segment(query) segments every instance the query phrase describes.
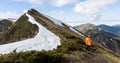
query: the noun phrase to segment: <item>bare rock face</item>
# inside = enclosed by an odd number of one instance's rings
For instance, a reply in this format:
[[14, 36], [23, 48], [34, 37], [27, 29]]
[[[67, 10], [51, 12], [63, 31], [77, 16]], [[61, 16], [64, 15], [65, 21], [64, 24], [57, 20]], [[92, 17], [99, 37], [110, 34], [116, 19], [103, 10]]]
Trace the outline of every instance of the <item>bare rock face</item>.
[[[4, 41], [3, 40], [5, 35], [8, 31], [9, 29], [10, 31], [10, 29], [13, 24], [13, 22], [7, 19], [2, 19], [0, 22], [0, 42]], [[1, 44], [2, 43], [0, 43], [0, 44]]]

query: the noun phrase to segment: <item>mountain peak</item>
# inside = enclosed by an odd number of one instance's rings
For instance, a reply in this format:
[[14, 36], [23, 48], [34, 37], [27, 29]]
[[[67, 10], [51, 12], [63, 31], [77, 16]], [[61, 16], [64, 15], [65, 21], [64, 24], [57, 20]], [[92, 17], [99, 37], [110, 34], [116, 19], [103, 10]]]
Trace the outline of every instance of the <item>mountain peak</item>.
[[[106, 25], [102, 25], [104, 24], [97, 26], [95, 26], [89, 23], [86, 24], [84, 24], [79, 26], [78, 25], [76, 29], [83, 33], [87, 35], [91, 35], [90, 36], [92, 39], [93, 40], [97, 42], [103, 46], [113, 51], [114, 52], [120, 53], [119, 49], [120, 49], [119, 45], [115, 45], [118, 44], [119, 44], [119, 40], [115, 39], [116, 38], [120, 38], [118, 37], [117, 36], [117, 35], [113, 33], [106, 31], [106, 29], [113, 31], [114, 29], [114, 31], [117, 30], [113, 27], [108, 26]], [[103, 27], [103, 28], [102, 29], [102, 27]]]
[[31, 11], [36, 11], [36, 12], [38, 11], [33, 8], [32, 8], [28, 10], [28, 12]]
[[[82, 34], [76, 31], [75, 29], [60, 21], [53, 18], [52, 17], [49, 17], [43, 14], [41, 14], [37, 11], [35, 9], [31, 9], [29, 10], [23, 15], [11, 27], [7, 34], [3, 37], [4, 38], [4, 40], [8, 41], [8, 44], [5, 43], [5, 44], [2, 44], [0, 45], [0, 54], [6, 54], [12, 52], [13, 51], [14, 54], [12, 54], [13, 56], [7, 55], [8, 56], [8, 60], [7, 61], [9, 60], [9, 56], [11, 58], [12, 57], [13, 59], [12, 59], [13, 62], [9, 62], [9, 63], [15, 63], [15, 62], [18, 62], [19, 63], [18, 59], [16, 57], [18, 57], [20, 55], [20, 63], [25, 63], [28, 62], [29, 60], [35, 60], [35, 62], [34, 61], [31, 61], [29, 63], [32, 63], [32, 62], [35, 63], [37, 61], [36, 63], [42, 61], [42, 63], [66, 63], [66, 59], [67, 59], [67, 63], [82, 63], [82, 62], [94, 63], [94, 62], [102, 61], [100, 63], [108, 63], [108, 59], [110, 59], [111, 60], [111, 55], [114, 55], [108, 52], [101, 47], [101, 48], [97, 46], [96, 44], [91, 47], [90, 47], [91, 52], [88, 51], [86, 47], [84, 40], [81, 39], [86, 39], [83, 37], [84, 35], [82, 36]], [[35, 53], [34, 55], [33, 52], [31, 50], [35, 50], [37, 52], [37, 51], [41, 51], [40, 53]], [[43, 51], [43, 54], [41, 54], [42, 51], [41, 50], [47, 50], [48, 52], [47, 52], [48, 53], [46, 57], [46, 53]], [[4, 60], [4, 58], [0, 56], [0, 58], [3, 58], [3, 61], [2, 62], [0, 61], [0, 63], [3, 63], [3, 62], [6, 63], [6, 60]], [[108, 53], [106, 56], [103, 56], [104, 52]], [[33, 53], [28, 54], [28, 52], [25, 51], [29, 51]], [[110, 58], [106, 57], [108, 54], [110, 55]], [[89, 26], [93, 26], [94, 27], [94, 25], [88, 24]], [[22, 57], [21, 57], [21, 52], [23, 52], [23, 54]], [[51, 60], [52, 62], [49, 61], [48, 62], [46, 62], [47, 60]], [[43, 58], [45, 62], [43, 62], [43, 60], [40, 59]], [[48, 51], [48, 50], [53, 50], [53, 51]], [[20, 52], [20, 54], [15, 52]], [[61, 57], [66, 57], [62, 59]], [[114, 54], [115, 58], [117, 57]], [[45, 55], [45, 56], [41, 56], [41, 55]], [[13, 56], [15, 56], [15, 58], [13, 58]], [[26, 58], [24, 61], [23, 59]], [[97, 53], [97, 52], [100, 52], [100, 53]], [[5, 59], [6, 59], [6, 56], [5, 56]], [[65, 59], [65, 61], [62, 60]], [[52, 60], [55, 60], [55, 61], [52, 61]], [[61, 62], [61, 60], [64, 62]], [[89, 52], [90, 54], [88, 54]], [[26, 53], [27, 55], [25, 55]], [[80, 56], [78, 57], [78, 55]], [[40, 56], [41, 58], [39, 58]], [[108, 58], [107, 60], [106, 58]], [[21, 61], [21, 59], [23, 60]], [[24, 57], [24, 58], [21, 58]], [[59, 58], [56, 58], [59, 57]], [[73, 61], [70, 61], [73, 60]]]
[[[21, 16], [14, 24], [11, 28], [9, 32], [10, 33], [7, 33], [5, 38], [4, 41], [4, 42], [8, 42], [3, 44], [7, 45], [5, 46], [4, 47], [10, 46], [8, 51], [8, 48], [4, 49], [7, 51], [2, 50], [5, 52], [0, 51], [0, 53], [4, 54], [7, 53], [8, 53], [13, 50], [17, 48], [17, 52], [29, 50], [39, 50], [37, 51], [44, 50], [51, 50], [56, 49], [58, 45], [59, 45], [63, 42], [66, 42], [66, 40], [70, 40], [72, 39], [68, 39], [70, 35], [71, 38], [71, 36], [76, 38], [76, 39], [81, 36], [83, 35], [81, 34], [75, 30], [75, 29], [70, 26], [67, 25], [62, 22], [51, 17], [51, 18], [47, 16], [40, 13], [34, 9], [30, 9], [30, 10]], [[19, 44], [21, 45], [16, 46], [14, 45]], [[26, 47], [22, 47], [24, 46], [25, 43], [26, 45]], [[1, 45], [0, 48], [0, 49], [3, 48]], [[31, 49], [31, 45], [32, 43], [32, 47]], [[29, 41], [29, 45], [28, 43]], [[12, 44], [9, 44], [10, 43]], [[37, 45], [38, 44], [40, 45]]]
[[42, 14], [36, 10], [37, 9], [32, 8], [30, 9], [29, 9], [27, 13], [33, 14], [31, 13]]
[[[95, 25], [90, 23], [86, 23], [86, 24], [79, 25], [85, 28], [89, 28], [87, 27], [92, 28], [96, 28], [96, 26]], [[78, 25], [77, 27], [79, 27]]]
[[97, 28], [94, 24], [88, 23], [84, 24], [83, 24], [75, 27], [75, 28], [83, 31], [83, 33], [88, 30], [90, 30], [97, 29]]

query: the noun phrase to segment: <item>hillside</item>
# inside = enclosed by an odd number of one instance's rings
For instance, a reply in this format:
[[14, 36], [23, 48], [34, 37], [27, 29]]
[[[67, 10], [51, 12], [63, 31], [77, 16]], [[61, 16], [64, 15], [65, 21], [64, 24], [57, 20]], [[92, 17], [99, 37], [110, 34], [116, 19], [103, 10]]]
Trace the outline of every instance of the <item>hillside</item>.
[[[0, 57], [0, 63], [120, 63], [120, 57], [109, 50], [97, 44], [93, 43], [94, 44], [90, 47], [90, 51], [87, 50], [87, 46], [85, 44], [84, 40], [83, 40], [85, 36], [77, 31], [73, 28], [62, 22], [51, 17], [44, 15], [40, 13], [34, 9], [31, 9], [23, 15], [16, 21], [14, 25], [12, 25], [10, 30], [8, 31], [13, 31], [15, 32], [11, 32], [7, 33], [9, 38], [9, 36], [12, 38], [8, 40], [7, 43], [0, 45], [0, 53], [2, 54]], [[29, 35], [30, 32], [32, 31], [23, 32], [27, 29], [30, 30], [32, 29], [33, 33], [33, 35]], [[24, 37], [24, 39], [19, 39], [21, 40], [16, 39], [12, 39], [15, 37], [20, 38]], [[30, 27], [35, 26], [37, 27], [33, 28]], [[27, 23], [23, 25], [23, 22], [25, 23]], [[23, 36], [28, 35], [25, 37]], [[30, 24], [30, 26], [27, 25]], [[24, 26], [26, 25], [26, 27]], [[36, 34], [35, 32], [36, 30]], [[12, 34], [10, 33], [14, 33]], [[6, 35], [6, 37], [8, 36]]]
[[[65, 24], [52, 18], [51, 17], [47, 18], [49, 16], [45, 16], [36, 11], [37, 10], [32, 9], [30, 10], [23, 15], [12, 25], [10, 30], [6, 33], [4, 42], [2, 42], [6, 45], [2, 45], [1, 44], [0, 49], [4, 48], [6, 48], [1, 51], [0, 52], [1, 53], [5, 54], [10, 52], [14, 50], [15, 48], [17, 52], [23, 51], [38, 50], [38, 51], [43, 50], [52, 50], [62, 43], [63, 42], [67, 42], [69, 37], [70, 35], [70, 38], [75, 38], [73, 37], [80, 38], [80, 34], [82, 37], [83, 35], [74, 30], [72, 27]], [[66, 38], [67, 36], [68, 38]], [[82, 40], [81, 38], [80, 40]], [[75, 33], [76, 32], [78, 33]]]
[[0, 44], [2, 44], [4, 39], [5, 34], [6, 34], [12, 25], [13, 23], [11, 20], [7, 19], [2, 19], [0, 22]]
[[106, 48], [107, 48], [113, 51], [114, 52], [119, 53], [120, 55], [120, 42], [119, 44], [120, 40], [115, 39], [114, 37], [119, 37], [117, 35], [109, 32], [94, 25], [89, 23], [85, 24], [79, 26], [76, 26], [76, 29], [88, 36], [90, 35], [90, 36], [93, 40]]
[[107, 25], [100, 25], [96, 26], [99, 27], [109, 32], [117, 34], [120, 34], [120, 25], [109, 26]]
[[117, 35], [118, 36], [113, 38], [120, 40], [120, 25], [115, 25], [111, 26], [105, 25], [98, 25], [97, 27], [101, 28], [109, 32]]
[[35, 36], [36, 35], [35, 31], [36, 33], [38, 31], [38, 27], [37, 26], [33, 24], [26, 20], [28, 19], [27, 16], [24, 15], [22, 16], [15, 22], [14, 23], [10, 28], [12, 29], [8, 30], [8, 31], [5, 35], [3, 40], [3, 44], [9, 43], [22, 40], [29, 38], [31, 38]]

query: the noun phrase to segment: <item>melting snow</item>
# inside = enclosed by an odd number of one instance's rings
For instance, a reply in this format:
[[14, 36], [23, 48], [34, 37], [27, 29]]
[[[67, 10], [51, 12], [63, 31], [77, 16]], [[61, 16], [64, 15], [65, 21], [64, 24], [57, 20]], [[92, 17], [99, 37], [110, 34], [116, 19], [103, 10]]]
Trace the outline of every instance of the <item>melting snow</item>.
[[44, 49], [45, 50], [51, 50], [56, 49], [58, 45], [61, 45], [60, 40], [61, 39], [50, 31], [48, 30], [36, 21], [35, 20], [33, 17], [28, 14], [25, 14], [29, 17], [29, 21], [34, 24], [36, 24], [39, 28], [39, 32], [38, 33], [34, 38], [28, 39], [25, 40], [12, 43], [3, 45], [0, 45], [0, 54], [6, 54], [11, 52], [16, 49], [16, 52], [21, 52], [22, 51], [23, 52], [32, 50], [36, 50], [40, 51]]
[[16, 22], [17, 20], [18, 19], [9, 18], [7, 19], [13, 22]]
[[43, 16], [45, 16], [51, 20], [51, 21], [60, 26], [63, 26], [61, 21], [56, 19], [53, 19], [52, 17], [45, 15]]
[[70, 29], [81, 36], [85, 36], [70, 26], [69, 27]]
[[[64, 26], [61, 24], [64, 22], [59, 21], [61, 20], [53, 19], [52, 17], [45, 15], [43, 16], [45, 16], [51, 20], [51, 21], [60, 26]], [[64, 23], [66, 25], [71, 29], [69, 30], [71, 30], [80, 35], [80, 36], [84, 36], [84, 35], [77, 31], [75, 29], [68, 25]]]
[[106, 47], [107, 47], [106, 43], [102, 41], [103, 45]]
[[111, 41], [113, 40], [111, 39], [110, 39]]
[[99, 37], [96, 38], [99, 39]]

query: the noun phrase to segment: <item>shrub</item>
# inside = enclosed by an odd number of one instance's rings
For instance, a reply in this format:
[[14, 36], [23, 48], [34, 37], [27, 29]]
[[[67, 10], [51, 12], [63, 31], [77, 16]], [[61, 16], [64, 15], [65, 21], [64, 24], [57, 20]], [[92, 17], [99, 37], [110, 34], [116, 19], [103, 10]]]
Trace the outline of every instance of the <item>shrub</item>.
[[55, 53], [51, 51], [40, 51], [42, 52], [34, 51], [31, 51], [27, 52], [21, 52], [16, 54], [12, 53], [0, 56], [0, 61], [1, 59], [0, 63], [63, 63], [65, 60], [65, 58], [63, 54], [61, 53]]

